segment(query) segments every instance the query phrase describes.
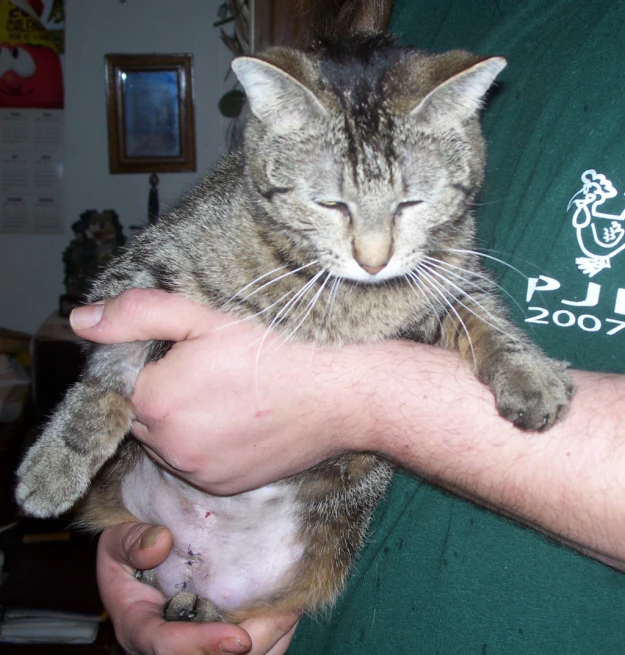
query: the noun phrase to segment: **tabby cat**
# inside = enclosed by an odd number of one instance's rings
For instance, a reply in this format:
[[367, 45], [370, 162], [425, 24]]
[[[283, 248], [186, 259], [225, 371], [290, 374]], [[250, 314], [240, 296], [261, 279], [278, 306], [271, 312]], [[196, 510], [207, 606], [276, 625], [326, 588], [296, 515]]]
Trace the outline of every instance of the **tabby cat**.
[[[321, 43], [305, 51], [275, 47], [256, 57], [239, 57], [232, 65], [249, 99], [251, 113], [241, 151], [228, 155], [178, 206], [145, 231], [95, 281], [88, 301], [108, 299], [132, 287], [159, 288], [271, 327], [289, 339], [303, 340], [330, 347], [395, 338], [410, 339], [458, 351], [492, 390], [500, 413], [522, 429], [541, 430], [565, 415], [573, 387], [563, 364], [546, 359], [508, 320], [475, 253], [472, 208], [482, 180], [485, 150], [478, 119], [484, 96], [506, 63], [501, 57], [483, 58], [459, 50], [433, 55], [395, 45], [389, 37], [370, 34], [339, 43]], [[168, 344], [145, 342], [91, 346], [83, 377], [69, 392], [19, 469], [18, 503], [30, 514], [46, 518], [68, 510], [88, 492], [82, 511], [85, 521], [97, 529], [132, 517], [171, 528], [175, 544], [168, 561], [143, 576], [170, 597], [164, 613], [169, 620], [240, 620], [253, 614], [294, 609], [313, 611], [333, 601], [341, 589], [354, 555], [362, 543], [370, 517], [392, 475], [392, 465], [370, 453], [341, 455], [297, 476], [229, 498], [206, 495], [158, 467], [127, 434], [134, 414], [129, 398], [142, 365], [162, 355]]]

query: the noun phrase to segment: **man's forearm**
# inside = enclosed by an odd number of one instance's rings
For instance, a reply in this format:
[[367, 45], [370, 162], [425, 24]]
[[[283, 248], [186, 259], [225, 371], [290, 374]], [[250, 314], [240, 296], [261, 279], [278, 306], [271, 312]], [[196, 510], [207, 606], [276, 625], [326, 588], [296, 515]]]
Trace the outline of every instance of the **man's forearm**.
[[371, 371], [377, 371], [370, 385], [371, 421], [361, 447], [377, 450], [425, 478], [463, 496], [538, 529], [610, 565], [625, 569], [625, 541], [622, 537], [625, 520], [625, 434], [619, 410], [625, 395], [625, 376], [573, 371], [577, 390], [567, 418], [547, 432], [525, 433], [498, 416], [490, 390], [477, 381], [469, 369], [455, 354], [425, 347], [394, 343], [379, 347], [379, 367], [371, 356], [366, 363]]
[[523, 433], [497, 415], [493, 397], [457, 355], [434, 347], [402, 342], [346, 347], [340, 352], [288, 343], [274, 348], [259, 361], [257, 344], [266, 330], [242, 324], [230, 328], [231, 319], [164, 292], [133, 290], [107, 302], [103, 316], [87, 317], [79, 335], [103, 343], [156, 339], [180, 341], [163, 360], [148, 366], [139, 377], [134, 399], [145, 426], [137, 435], [151, 451], [180, 476], [212, 493], [236, 494], [300, 471], [345, 450], [372, 450], [380, 452], [427, 479], [536, 528], [603, 561], [625, 569], [625, 541], [622, 536], [625, 514], [625, 437], [619, 408], [625, 395], [625, 376], [573, 372], [578, 389], [567, 419], [544, 433]]

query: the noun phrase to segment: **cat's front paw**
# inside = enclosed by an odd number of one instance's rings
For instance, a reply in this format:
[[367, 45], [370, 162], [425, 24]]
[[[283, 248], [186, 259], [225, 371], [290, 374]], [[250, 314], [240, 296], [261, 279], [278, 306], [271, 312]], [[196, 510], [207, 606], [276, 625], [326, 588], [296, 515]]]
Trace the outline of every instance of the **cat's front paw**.
[[118, 393], [102, 387], [96, 380], [75, 384], [57, 407], [53, 416], [40, 437], [28, 452], [17, 473], [19, 482], [16, 492], [16, 498], [19, 504], [28, 514], [43, 518], [56, 516], [70, 509], [87, 491], [91, 480], [99, 469], [114, 453], [130, 426], [132, 415], [132, 409], [128, 400]]
[[33, 446], [18, 469], [17, 476], [19, 481], [16, 491], [16, 501], [29, 515], [41, 518], [47, 518], [57, 516], [70, 509], [81, 496], [87, 491], [91, 477], [89, 463], [83, 456], [58, 443], [52, 444], [44, 439]]
[[186, 621], [204, 623], [224, 621], [224, 616], [215, 606], [211, 601], [200, 597], [190, 592], [183, 591], [178, 593], [169, 600], [164, 607], [163, 614], [164, 618], [168, 621]]
[[545, 430], [566, 416], [571, 398], [574, 392], [574, 386], [565, 364], [534, 353], [522, 353], [505, 362], [491, 381], [490, 385], [495, 395], [497, 407], [500, 415], [512, 422], [516, 426], [524, 430]]

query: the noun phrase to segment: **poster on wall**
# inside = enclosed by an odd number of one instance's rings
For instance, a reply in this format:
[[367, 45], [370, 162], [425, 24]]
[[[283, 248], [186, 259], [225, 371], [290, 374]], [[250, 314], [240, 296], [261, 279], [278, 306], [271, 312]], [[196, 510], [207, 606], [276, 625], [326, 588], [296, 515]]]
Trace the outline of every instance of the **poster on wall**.
[[64, 9], [63, 0], [0, 0], [0, 233], [43, 234], [61, 233], [63, 229], [62, 211], [63, 141], [63, 103]]

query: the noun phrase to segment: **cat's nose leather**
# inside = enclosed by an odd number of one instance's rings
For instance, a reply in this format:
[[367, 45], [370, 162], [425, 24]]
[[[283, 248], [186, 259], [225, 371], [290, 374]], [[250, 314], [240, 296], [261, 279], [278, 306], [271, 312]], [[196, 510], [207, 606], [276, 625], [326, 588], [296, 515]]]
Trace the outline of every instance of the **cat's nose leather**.
[[359, 264], [364, 270], [373, 275], [377, 274], [379, 272], [385, 268], [388, 262], [386, 262], [381, 265], [373, 266], [369, 265], [359, 262]]
[[353, 243], [353, 256], [358, 265], [369, 274], [374, 275], [378, 273], [387, 266], [392, 256], [393, 244], [393, 240], [391, 235], [374, 233], [370, 235], [355, 235]]

